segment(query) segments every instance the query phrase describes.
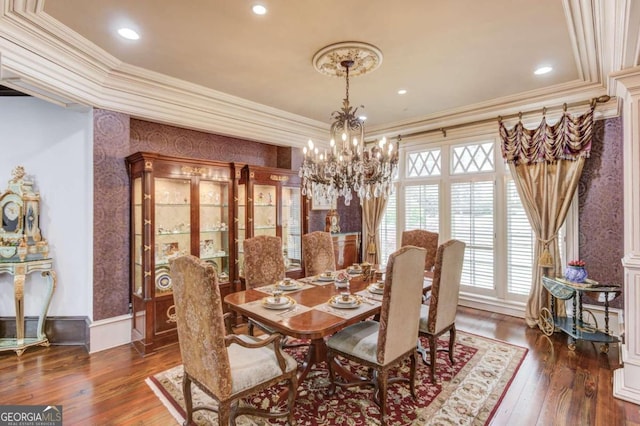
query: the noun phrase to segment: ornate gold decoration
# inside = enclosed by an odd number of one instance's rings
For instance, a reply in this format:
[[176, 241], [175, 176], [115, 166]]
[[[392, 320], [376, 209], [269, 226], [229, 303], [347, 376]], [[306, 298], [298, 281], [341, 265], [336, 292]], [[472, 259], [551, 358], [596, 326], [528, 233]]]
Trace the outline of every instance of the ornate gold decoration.
[[153, 163], [150, 161], [145, 161], [144, 166], [145, 170], [152, 170], [153, 166]]
[[23, 166], [17, 166], [12, 172], [13, 179], [9, 182], [12, 183], [17, 183], [21, 180], [23, 180], [23, 179], [26, 174], [26, 173]]
[[270, 180], [276, 181], [285, 182], [289, 180], [289, 176], [271, 175], [270, 176]]
[[144, 274], [145, 277], [149, 277], [151, 276], [151, 272], [149, 271], [145, 271]]
[[147, 199], [151, 199], [151, 195], [146, 193], [145, 192], [144, 197], [145, 201]]
[[167, 310], [166, 313], [168, 320], [167, 318], [167, 323], [176, 323], [177, 321], [177, 316], [175, 310], [175, 305], [171, 305]]
[[201, 167], [181, 166], [181, 171], [185, 174], [203, 175], [207, 173], [208, 169], [205, 167]]

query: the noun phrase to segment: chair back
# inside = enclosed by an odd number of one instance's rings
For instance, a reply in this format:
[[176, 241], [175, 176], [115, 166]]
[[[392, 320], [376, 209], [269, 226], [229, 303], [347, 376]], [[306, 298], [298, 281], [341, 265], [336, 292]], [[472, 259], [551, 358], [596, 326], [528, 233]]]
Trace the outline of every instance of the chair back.
[[454, 323], [458, 304], [460, 284], [466, 244], [458, 240], [449, 240], [438, 247], [432, 285], [427, 326], [429, 332], [435, 334]]
[[262, 235], [243, 240], [244, 254], [244, 272], [245, 284], [247, 289], [274, 283], [285, 278], [285, 267], [281, 239], [280, 237]]
[[325, 271], [336, 271], [335, 257], [333, 245], [333, 240], [329, 232], [317, 231], [302, 235], [302, 244], [305, 274], [307, 276], [317, 275]]
[[225, 341], [225, 331], [222, 302], [216, 273], [212, 265], [192, 255], [185, 255], [171, 260], [171, 272], [178, 337], [184, 371], [207, 388], [218, 397], [223, 398], [231, 394], [232, 386], [230, 364]]
[[424, 264], [424, 269], [427, 271], [431, 271], [434, 267], [436, 259], [436, 254], [438, 247], [439, 234], [437, 233], [419, 229], [414, 230], [404, 231], [402, 232], [401, 246], [410, 245], [425, 248], [427, 251]]
[[384, 364], [385, 360], [390, 361], [416, 347], [421, 308], [423, 282], [425, 249], [413, 246], [404, 246], [389, 256], [386, 272], [384, 292], [381, 309], [379, 335], [378, 333], [377, 359], [379, 363]]

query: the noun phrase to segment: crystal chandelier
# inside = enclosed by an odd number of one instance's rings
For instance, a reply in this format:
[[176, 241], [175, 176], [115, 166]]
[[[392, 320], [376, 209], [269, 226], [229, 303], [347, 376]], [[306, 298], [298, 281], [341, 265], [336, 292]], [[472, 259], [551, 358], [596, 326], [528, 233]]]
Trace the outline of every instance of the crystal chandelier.
[[[393, 179], [396, 173], [398, 161], [398, 141], [395, 145], [384, 138], [368, 147], [365, 143], [364, 124], [362, 119], [357, 116], [357, 109], [349, 105], [349, 73], [355, 62], [353, 58], [359, 58], [360, 50], [354, 51], [352, 47], [347, 53], [348, 58], [338, 61], [343, 69], [346, 81], [346, 95], [341, 109], [330, 114], [333, 121], [330, 128], [330, 148], [321, 152], [309, 139], [308, 146], [303, 149], [304, 159], [299, 174], [302, 179], [302, 194], [308, 197], [334, 202], [340, 196], [344, 197], [344, 205], [350, 205], [353, 192], [357, 194], [361, 203], [366, 199], [390, 196], [393, 189]], [[340, 56], [334, 53], [333, 60]], [[365, 56], [365, 60], [371, 60]]]

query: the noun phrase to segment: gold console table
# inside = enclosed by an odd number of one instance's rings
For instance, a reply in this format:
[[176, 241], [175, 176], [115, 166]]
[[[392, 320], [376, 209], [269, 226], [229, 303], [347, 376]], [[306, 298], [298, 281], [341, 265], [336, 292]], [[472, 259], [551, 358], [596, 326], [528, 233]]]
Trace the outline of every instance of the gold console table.
[[[4, 262], [0, 261], [0, 273], [8, 273], [13, 276], [14, 297], [15, 305], [16, 338], [0, 338], [0, 351], [14, 350], [19, 357], [28, 347], [37, 345], [44, 346], [49, 346], [49, 342], [44, 330], [45, 321], [56, 283], [56, 277], [53, 268], [53, 259], [39, 259], [37, 260], [31, 260], [8, 262]], [[38, 318], [37, 333], [35, 337], [25, 337], [24, 304], [24, 287], [26, 275], [39, 271], [46, 282], [46, 288], [47, 294]]]

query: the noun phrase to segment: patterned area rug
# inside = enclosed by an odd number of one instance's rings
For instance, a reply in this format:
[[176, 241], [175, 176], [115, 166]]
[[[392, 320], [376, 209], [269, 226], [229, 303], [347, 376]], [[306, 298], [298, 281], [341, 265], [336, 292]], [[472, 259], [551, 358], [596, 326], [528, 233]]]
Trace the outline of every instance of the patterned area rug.
[[[429, 377], [429, 368], [419, 359], [416, 384], [417, 400], [411, 397], [407, 382], [389, 386], [387, 425], [486, 425], [490, 420], [527, 353], [527, 349], [502, 342], [458, 331], [455, 352], [456, 363], [451, 365], [446, 352], [438, 352], [437, 384], [431, 384]], [[379, 411], [372, 399], [372, 389], [367, 387], [345, 389], [339, 387], [333, 396], [328, 395], [328, 372], [324, 363], [316, 367], [299, 386], [295, 409], [297, 425], [379, 425]], [[182, 392], [182, 366], [180, 365], [146, 379], [147, 383], [181, 425], [185, 416]], [[274, 406], [277, 399], [277, 390], [258, 394], [242, 402], [263, 408]], [[268, 420], [239, 416], [236, 423], [243, 426], [285, 424], [284, 420]], [[198, 411], [193, 415], [197, 425], [217, 425], [216, 414], [206, 411]], [[204, 403], [213, 404], [212, 400], [193, 385], [194, 406]], [[286, 349], [302, 364], [306, 347]], [[389, 376], [408, 376], [408, 363]], [[366, 373], [357, 365], [343, 361], [343, 365], [360, 374]], [[440, 345], [446, 347], [448, 335], [444, 335]], [[427, 341], [423, 341], [423, 346], [428, 347]]]

